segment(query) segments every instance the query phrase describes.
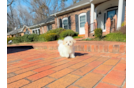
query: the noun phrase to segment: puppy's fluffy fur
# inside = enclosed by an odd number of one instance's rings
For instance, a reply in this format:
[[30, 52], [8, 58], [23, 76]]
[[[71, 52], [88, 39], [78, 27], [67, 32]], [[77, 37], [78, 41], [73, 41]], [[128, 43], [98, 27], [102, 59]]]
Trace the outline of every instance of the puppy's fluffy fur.
[[61, 40], [58, 41], [59, 47], [58, 45], [58, 50], [60, 54], [61, 57], [66, 57], [67, 58], [72, 57], [70, 58], [75, 58], [74, 52], [75, 52], [74, 44], [76, 41], [70, 36], [66, 36], [68, 37], [65, 37], [63, 41]]

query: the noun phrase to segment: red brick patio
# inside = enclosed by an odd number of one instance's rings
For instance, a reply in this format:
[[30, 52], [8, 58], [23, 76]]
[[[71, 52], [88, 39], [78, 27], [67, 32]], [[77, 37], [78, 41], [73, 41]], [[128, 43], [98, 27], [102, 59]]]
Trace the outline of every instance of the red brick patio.
[[31, 49], [23, 51], [17, 52], [7, 54], [7, 88], [126, 88], [126, 54], [116, 53], [102, 53], [94, 52], [76, 51], [76, 58], [73, 59], [61, 58], [58, 53], [57, 50], [42, 50]]

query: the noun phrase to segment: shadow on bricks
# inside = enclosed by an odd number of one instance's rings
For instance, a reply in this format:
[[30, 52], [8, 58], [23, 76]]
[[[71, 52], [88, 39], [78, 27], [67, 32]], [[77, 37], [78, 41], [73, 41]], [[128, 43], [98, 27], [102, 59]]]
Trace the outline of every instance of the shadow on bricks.
[[89, 54], [87, 53], [77, 53], [76, 51], [75, 56], [81, 56]]
[[7, 54], [19, 52], [24, 51], [31, 49], [33, 49], [33, 46], [15, 46], [11, 47], [7, 47]]

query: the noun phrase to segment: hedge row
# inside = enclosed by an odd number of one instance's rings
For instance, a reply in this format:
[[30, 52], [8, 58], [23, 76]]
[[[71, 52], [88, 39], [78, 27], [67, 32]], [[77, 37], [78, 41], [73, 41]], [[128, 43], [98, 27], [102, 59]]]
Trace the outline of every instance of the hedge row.
[[63, 38], [67, 36], [73, 36], [71, 37], [78, 36], [78, 33], [73, 31], [69, 29], [65, 30], [67, 29], [60, 28], [56, 28], [58, 29], [51, 30], [45, 33], [40, 35], [34, 34], [26, 35], [19, 37], [11, 38], [7, 38], [7, 44], [9, 40], [12, 40], [14, 44], [15, 43], [27, 42], [42, 41], [52, 41], [56, 40], [60, 38]]

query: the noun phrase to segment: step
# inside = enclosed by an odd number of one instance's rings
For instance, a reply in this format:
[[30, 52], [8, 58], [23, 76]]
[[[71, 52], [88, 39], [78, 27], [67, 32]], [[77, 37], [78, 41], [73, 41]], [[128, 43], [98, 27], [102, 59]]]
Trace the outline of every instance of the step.
[[[109, 53], [115, 53], [126, 54], [126, 43], [122, 42], [117, 42], [101, 41], [83, 41], [77, 40], [75, 45], [74, 46], [76, 51], [83, 51], [94, 52]], [[31, 46], [35, 49], [39, 49], [54, 50], [58, 50], [58, 45], [57, 41], [52, 41], [50, 42], [35, 43], [27, 44], [13, 45], [9, 45], [6, 47], [10, 47], [23, 46]]]

